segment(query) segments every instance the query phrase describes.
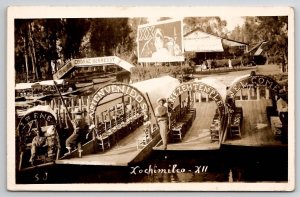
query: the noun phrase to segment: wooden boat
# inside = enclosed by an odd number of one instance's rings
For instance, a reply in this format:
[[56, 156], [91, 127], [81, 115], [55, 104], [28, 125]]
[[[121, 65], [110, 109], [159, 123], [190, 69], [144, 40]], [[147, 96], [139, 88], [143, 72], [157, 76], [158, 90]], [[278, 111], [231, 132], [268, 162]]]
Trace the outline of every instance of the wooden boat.
[[[145, 159], [150, 155], [152, 148], [160, 139], [159, 131], [155, 125], [150, 127], [143, 124], [145, 115], [141, 110], [141, 108], [130, 108], [126, 113], [127, 105], [121, 102], [129, 99], [128, 95], [124, 98], [120, 97], [120, 93], [115, 94], [116, 100], [113, 95], [109, 93], [108, 100], [104, 99], [101, 105], [101, 109], [108, 109], [106, 113], [111, 114], [118, 114], [117, 110], [121, 112], [125, 110], [125, 114], [116, 116], [112, 119], [110, 118], [108, 122], [102, 112], [102, 118], [99, 117], [99, 113], [95, 118], [95, 122], [97, 126], [90, 140], [82, 146], [83, 152], [80, 153], [76, 150], [67, 155], [63, 156], [55, 162], [56, 164], [89, 165], [126, 166], [143, 161]], [[172, 78], [164, 77], [157, 79], [153, 79], [146, 82], [142, 82], [129, 85], [123, 84], [124, 86], [132, 88], [135, 87], [135, 91], [148, 92], [153, 93], [145, 87], [151, 87], [152, 89], [155, 80], [162, 81], [171, 84], [166, 88], [175, 87], [179, 84], [179, 80]], [[159, 94], [153, 94], [157, 97], [161, 97], [161, 94], [166, 94], [166, 91], [159, 91]], [[123, 107], [118, 110], [114, 105], [119, 103], [120, 101]], [[108, 87], [116, 87], [117, 84], [111, 84], [102, 88], [110, 89]], [[150, 102], [154, 100], [156, 101], [156, 97], [150, 97]], [[116, 110], [115, 112], [108, 110], [112, 108]], [[159, 86], [157, 89], [153, 90], [158, 92]], [[143, 97], [137, 97], [141, 99]]]
[[[169, 122], [171, 122], [169, 129], [167, 150], [171, 151], [179, 151], [183, 150], [187, 151], [194, 150], [216, 150], [220, 149], [222, 140], [227, 128], [227, 115], [225, 112], [225, 95], [218, 92], [220, 89], [224, 90], [227, 88], [222, 84], [220, 82], [213, 79], [202, 79], [180, 84], [180, 86], [176, 87], [172, 95], [178, 95], [179, 100], [176, 98], [181, 104], [177, 108], [173, 109]], [[159, 151], [164, 150], [162, 146], [161, 140], [153, 149]], [[169, 101], [175, 100], [175, 97], [170, 97]]]
[[[222, 145], [231, 146], [258, 147], [287, 147], [288, 144], [281, 141], [281, 127], [278, 121], [279, 120], [276, 105], [275, 97], [279, 89], [283, 87], [273, 79], [267, 76], [253, 74], [255, 75], [246, 75], [238, 78], [233, 82], [228, 90], [228, 94], [233, 95], [234, 101], [229, 105], [232, 111], [228, 131], [223, 140]], [[247, 81], [247, 86], [243, 87], [238, 84], [246, 84]], [[238, 118], [239, 110], [240, 112], [242, 118]]]
[[[18, 152], [19, 156], [17, 162], [17, 169], [20, 171], [28, 170], [39, 167], [47, 165], [52, 165], [59, 155], [60, 147], [59, 143], [59, 138], [56, 126], [56, 116], [53, 110], [48, 106], [44, 106], [38, 105], [27, 110], [23, 115], [18, 125], [17, 130], [16, 138], [18, 143], [17, 146], [20, 151]], [[35, 146], [35, 150], [36, 154], [34, 160], [28, 159], [32, 157], [33, 142], [35, 139], [39, 131], [39, 129], [46, 146]]]

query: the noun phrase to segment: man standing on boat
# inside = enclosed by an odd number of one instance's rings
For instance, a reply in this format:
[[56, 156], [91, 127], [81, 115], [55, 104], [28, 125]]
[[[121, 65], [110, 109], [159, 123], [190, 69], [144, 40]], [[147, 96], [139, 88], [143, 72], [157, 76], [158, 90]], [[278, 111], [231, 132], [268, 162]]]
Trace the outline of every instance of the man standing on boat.
[[164, 98], [159, 98], [157, 101], [158, 105], [155, 109], [155, 115], [157, 118], [158, 123], [163, 144], [163, 149], [165, 150], [167, 149], [168, 133], [168, 109], [166, 105], [165, 107], [166, 101], [166, 99]]
[[276, 103], [277, 107], [277, 109], [280, 120], [282, 124], [282, 131], [281, 135], [282, 143], [287, 143], [288, 135], [288, 110], [287, 95], [285, 91], [286, 90], [280, 90], [278, 95], [279, 97], [279, 98]]
[[79, 154], [81, 157], [82, 147], [82, 143], [85, 138], [85, 133], [87, 129], [87, 125], [82, 115], [82, 112], [78, 109], [76, 108], [73, 113], [75, 114], [75, 118], [72, 122], [73, 127], [74, 131], [70, 137], [66, 140], [66, 148], [68, 149], [68, 153], [65, 154], [70, 154], [73, 148], [73, 147], [77, 145]]

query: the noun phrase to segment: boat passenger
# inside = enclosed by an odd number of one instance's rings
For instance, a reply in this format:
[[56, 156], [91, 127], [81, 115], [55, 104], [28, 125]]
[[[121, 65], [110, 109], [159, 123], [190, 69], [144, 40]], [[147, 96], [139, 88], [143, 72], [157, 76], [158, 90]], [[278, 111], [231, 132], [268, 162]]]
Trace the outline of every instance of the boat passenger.
[[47, 139], [40, 127], [38, 126], [36, 135], [33, 139], [32, 141], [31, 152], [31, 156], [29, 162], [33, 165], [34, 162], [36, 158], [36, 154], [39, 147], [40, 148], [47, 147], [48, 143], [47, 145]]
[[276, 103], [277, 107], [278, 114], [281, 122], [282, 124], [282, 132], [281, 137], [282, 143], [287, 143], [288, 129], [288, 110], [287, 95], [285, 91], [286, 90], [282, 90], [284, 89], [280, 90], [278, 96], [279, 98]]
[[66, 148], [68, 149], [68, 153], [65, 154], [67, 154], [71, 153], [72, 149], [76, 146], [78, 147], [78, 152], [82, 152], [82, 144], [85, 139], [85, 131], [87, 130], [87, 126], [88, 126], [85, 121], [80, 110], [76, 108], [73, 113], [75, 114], [75, 120], [72, 121], [72, 126], [73, 124], [74, 131], [70, 137], [66, 140]]

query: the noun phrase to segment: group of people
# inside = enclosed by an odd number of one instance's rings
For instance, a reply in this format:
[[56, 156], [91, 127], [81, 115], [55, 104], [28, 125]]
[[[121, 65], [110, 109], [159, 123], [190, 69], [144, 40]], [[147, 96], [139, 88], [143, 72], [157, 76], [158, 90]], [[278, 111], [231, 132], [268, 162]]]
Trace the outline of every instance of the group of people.
[[204, 61], [200, 62], [201, 69], [203, 70], [210, 69], [208, 70], [214, 69], [216, 68], [216, 64], [217, 65], [215, 60], [213, 58], [212, 60], [210, 59], [206, 60], [202, 60]]
[[[65, 143], [67, 151], [66, 155], [71, 153], [71, 151], [77, 147], [78, 148], [78, 152], [81, 153], [82, 151], [82, 142], [85, 140], [86, 136], [86, 131], [89, 129], [82, 115], [82, 113], [79, 109], [75, 109], [73, 113], [74, 113], [75, 117], [71, 122], [74, 130], [72, 134], [67, 138]], [[51, 125], [47, 130], [45, 133], [42, 131], [41, 127], [37, 126], [37, 129], [36, 136], [33, 138], [31, 148], [31, 156], [29, 161], [33, 166], [36, 159], [38, 150], [40, 149], [49, 147], [49, 143], [47, 139], [47, 137], [53, 135], [55, 131], [55, 126]], [[59, 142], [55, 145], [60, 146]], [[94, 127], [89, 127], [92, 128]]]

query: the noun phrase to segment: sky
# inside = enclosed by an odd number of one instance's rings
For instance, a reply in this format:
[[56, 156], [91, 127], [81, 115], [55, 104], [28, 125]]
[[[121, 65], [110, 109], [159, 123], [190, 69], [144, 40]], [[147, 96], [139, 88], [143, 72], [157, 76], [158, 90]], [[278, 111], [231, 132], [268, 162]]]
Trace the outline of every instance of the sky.
[[221, 16], [220, 17], [222, 20], [226, 20], [227, 22], [227, 26], [225, 27], [229, 30], [227, 31], [232, 31], [236, 26], [240, 26], [244, 24], [245, 21], [246, 20], [239, 16]]
[[[236, 26], [242, 26], [244, 24], [245, 20], [245, 19], [240, 16], [221, 16], [219, 17], [223, 20], [226, 20], [227, 21], [227, 25], [226, 27], [228, 31], [232, 31]], [[150, 23], [154, 23], [160, 18], [158, 17], [151, 17], [153, 18], [148, 18], [148, 22]]]

